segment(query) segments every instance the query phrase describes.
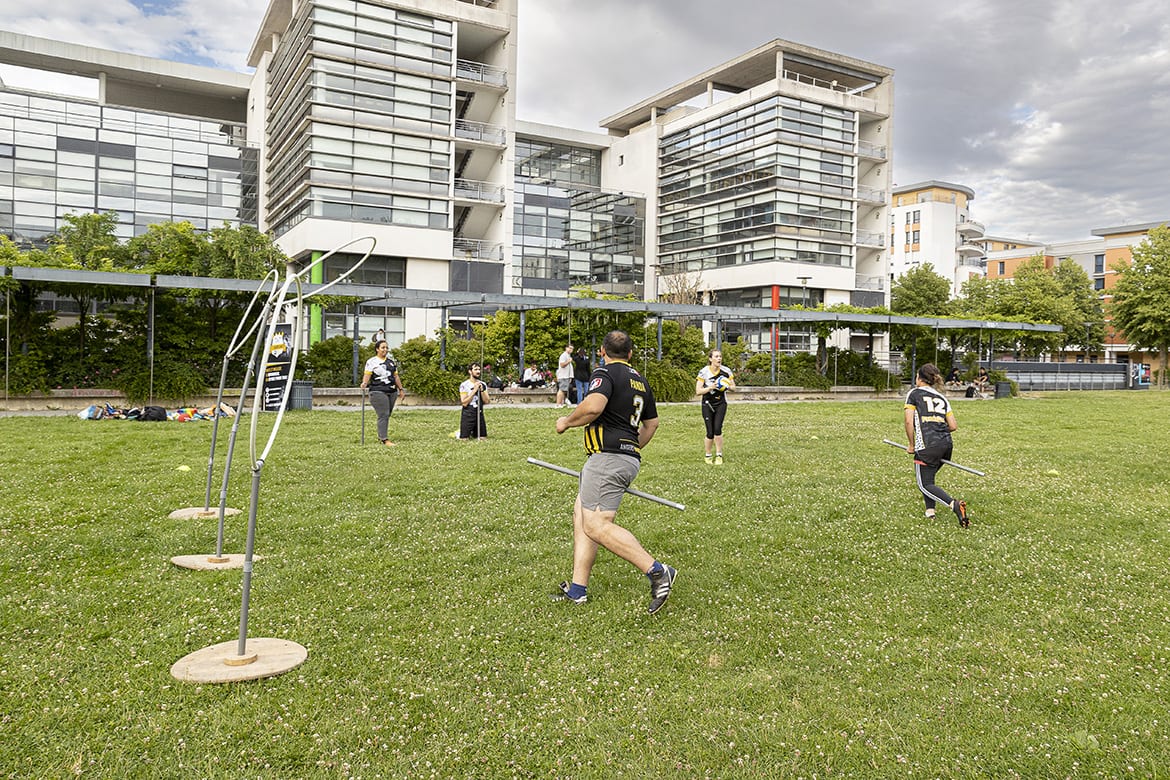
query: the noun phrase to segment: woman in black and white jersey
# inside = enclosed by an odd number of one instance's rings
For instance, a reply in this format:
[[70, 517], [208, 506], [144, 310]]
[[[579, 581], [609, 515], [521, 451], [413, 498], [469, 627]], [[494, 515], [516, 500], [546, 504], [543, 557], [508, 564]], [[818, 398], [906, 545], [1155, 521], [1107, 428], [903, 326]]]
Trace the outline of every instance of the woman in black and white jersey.
[[952, 434], [958, 426], [946, 396], [942, 392], [943, 378], [937, 367], [928, 363], [920, 367], [917, 374], [915, 386], [907, 395], [904, 408], [904, 425], [908, 441], [907, 452], [914, 455], [915, 471], [918, 486], [923, 495], [927, 519], [935, 517], [935, 504], [942, 503], [956, 513], [960, 527], [967, 528], [970, 520], [965, 501], [953, 498], [934, 481], [945, 459], [950, 461], [953, 447]]
[[[720, 349], [711, 349], [708, 354], [709, 364], [699, 371], [696, 381], [696, 395], [702, 398], [701, 406], [706, 432], [704, 443], [705, 449], [705, 464], [723, 465], [723, 435], [722, 428], [727, 409], [726, 391], [736, 388], [732, 372], [722, 365], [722, 355]], [[714, 458], [712, 451], [714, 446]]]
[[388, 422], [398, 396], [405, 394], [398, 371], [398, 365], [390, 355], [386, 340], [378, 340], [375, 345], [375, 355], [366, 361], [361, 387], [370, 389], [369, 399], [377, 415], [377, 428], [379, 440], [386, 446], [396, 446], [388, 439]]

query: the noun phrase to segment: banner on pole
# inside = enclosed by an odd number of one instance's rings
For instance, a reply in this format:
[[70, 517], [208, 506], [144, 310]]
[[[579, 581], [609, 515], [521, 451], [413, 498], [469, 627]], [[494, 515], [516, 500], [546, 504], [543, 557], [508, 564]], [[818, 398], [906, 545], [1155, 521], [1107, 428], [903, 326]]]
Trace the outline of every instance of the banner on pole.
[[263, 381], [263, 410], [268, 411], [279, 411], [284, 400], [284, 394], [288, 385], [291, 357], [292, 323], [277, 323], [272, 340], [267, 350]]

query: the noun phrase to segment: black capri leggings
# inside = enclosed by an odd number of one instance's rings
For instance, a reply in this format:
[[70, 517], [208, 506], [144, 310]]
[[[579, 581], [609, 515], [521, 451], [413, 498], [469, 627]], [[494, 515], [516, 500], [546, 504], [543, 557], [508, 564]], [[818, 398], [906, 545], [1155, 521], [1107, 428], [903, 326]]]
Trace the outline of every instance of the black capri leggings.
[[712, 404], [705, 400], [702, 403], [702, 413], [706, 429], [706, 438], [712, 439], [716, 436], [721, 436], [723, 423], [727, 409], [727, 403]]

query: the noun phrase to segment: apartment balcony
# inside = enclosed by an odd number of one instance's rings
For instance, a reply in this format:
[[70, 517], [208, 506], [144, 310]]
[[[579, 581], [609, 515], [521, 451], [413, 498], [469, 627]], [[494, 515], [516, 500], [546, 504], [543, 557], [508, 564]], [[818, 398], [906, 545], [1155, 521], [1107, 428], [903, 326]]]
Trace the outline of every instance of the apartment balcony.
[[475, 239], [462, 238], [456, 237], [453, 242], [453, 254], [456, 259], [471, 261], [488, 261], [503, 262], [503, 246], [498, 243]]
[[861, 230], [857, 230], [856, 245], [873, 248], [885, 248], [885, 234], [883, 233]]
[[460, 80], [507, 90], [508, 86], [507, 69], [468, 60], [461, 59], [456, 62], [456, 78]]
[[885, 291], [886, 279], [883, 275], [867, 275], [857, 274], [855, 278], [855, 289], [873, 291]]
[[495, 8], [499, 0], [459, 0], [462, 2], [477, 6], [489, 8]]
[[957, 251], [961, 258], [982, 258], [985, 253], [983, 247], [967, 241], [958, 244]]
[[958, 233], [963, 237], [967, 239], [972, 238], [978, 238], [984, 236], [986, 232], [985, 227], [982, 223], [972, 220], [969, 220], [958, 223], [957, 228]]
[[454, 132], [455, 138], [502, 147], [506, 145], [506, 129], [502, 126], [481, 122], [459, 119], [455, 121]]
[[488, 182], [456, 178], [454, 182], [454, 188], [453, 195], [456, 200], [461, 200], [503, 205], [504, 201], [504, 186]]
[[883, 161], [887, 159], [887, 147], [869, 142], [858, 140], [858, 156], [865, 158]]
[[857, 199], [864, 202], [871, 203], [886, 204], [886, 191], [875, 188], [863, 186], [858, 186], [857, 195]]
[[978, 257], [960, 255], [959, 264], [962, 267], [972, 268], [981, 270], [985, 268], [985, 260], [982, 256]]

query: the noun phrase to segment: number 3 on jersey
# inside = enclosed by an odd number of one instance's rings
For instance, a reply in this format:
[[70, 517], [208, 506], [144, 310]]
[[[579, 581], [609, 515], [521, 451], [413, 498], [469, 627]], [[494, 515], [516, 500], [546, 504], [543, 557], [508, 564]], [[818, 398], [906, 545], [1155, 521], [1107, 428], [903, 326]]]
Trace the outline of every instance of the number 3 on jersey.
[[636, 431], [639, 427], [644, 405], [644, 399], [642, 395], [634, 395], [633, 400], [633, 405], [634, 411], [630, 418], [630, 422]]

